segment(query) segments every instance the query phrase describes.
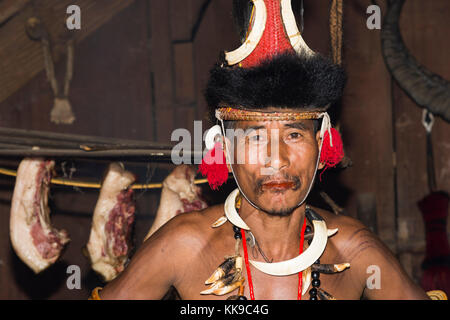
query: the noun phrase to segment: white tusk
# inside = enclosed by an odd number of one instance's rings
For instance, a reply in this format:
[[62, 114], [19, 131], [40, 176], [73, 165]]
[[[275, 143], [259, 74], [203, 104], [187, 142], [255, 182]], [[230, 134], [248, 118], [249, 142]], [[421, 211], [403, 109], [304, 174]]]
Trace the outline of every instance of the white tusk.
[[327, 236], [330, 237], [334, 235], [338, 232], [338, 228], [334, 228], [336, 229], [328, 229], [327, 232]]
[[342, 263], [340, 264], [313, 264], [311, 268], [313, 272], [314, 271], [326, 274], [331, 274], [341, 272], [345, 270], [350, 267], [350, 263]]
[[221, 226], [222, 225], [229, 220], [227, 218], [226, 216], [222, 216], [214, 222], [211, 226], [212, 228], [216, 228]]
[[217, 290], [224, 287], [224, 285], [223, 281], [217, 281], [209, 288], [200, 292], [200, 294], [204, 295], [211, 294], [212, 294]]
[[303, 271], [302, 276], [302, 295], [304, 295], [307, 291], [311, 282], [311, 268], [309, 267]]
[[[237, 260], [236, 262], [236, 257], [230, 257], [225, 259], [225, 260], [214, 272], [205, 282], [206, 285], [214, 283], [218, 281], [230, 273], [236, 266]], [[242, 266], [240, 269], [242, 270]]]
[[321, 288], [318, 288], [318, 293], [320, 300], [336, 300], [336, 298]]
[[263, 0], [252, 0], [255, 7], [255, 20], [251, 31], [244, 43], [237, 49], [233, 51], [225, 53], [225, 57], [229, 65], [233, 65], [240, 62], [246, 58], [253, 52], [260, 40], [262, 36], [265, 29], [267, 17], [267, 13], [265, 4]]
[[[223, 287], [215, 289], [208, 293], [205, 294], [224, 295], [233, 291], [238, 288], [243, 284], [244, 280], [245, 279], [242, 279], [240, 280]], [[202, 293], [200, 294], [204, 294], [206, 293]], [[205, 290], [204, 292], [206, 292]]]
[[238, 270], [242, 270], [243, 266], [243, 260], [241, 256], [237, 256], [239, 257], [236, 257], [235, 268]]
[[327, 227], [325, 221], [317, 214], [310, 210], [306, 210], [306, 215], [312, 223], [314, 227], [314, 236], [310, 246], [300, 255], [292, 259], [280, 262], [268, 263], [250, 260], [250, 263], [259, 270], [267, 274], [278, 276], [283, 276], [298, 273], [306, 269], [319, 259], [325, 249], [327, 242]]
[[[328, 229], [327, 232], [327, 236], [330, 237], [336, 234], [338, 230], [338, 228], [334, 229]], [[310, 240], [308, 239], [312, 238], [314, 233], [312, 231], [311, 233], [305, 234], [305, 240]]]
[[301, 35], [299, 31], [297, 26], [295, 17], [293, 13], [291, 4], [291, 0], [281, 0], [281, 7], [282, 17], [286, 32], [289, 38], [291, 44], [295, 51], [299, 54], [306, 53], [307, 56], [311, 56], [315, 54], [307, 45]]
[[239, 193], [239, 189], [237, 187], [227, 198], [224, 205], [224, 209], [226, 217], [233, 225], [245, 230], [250, 230], [250, 229], [245, 222], [241, 218], [236, 210], [235, 205], [236, 198]]

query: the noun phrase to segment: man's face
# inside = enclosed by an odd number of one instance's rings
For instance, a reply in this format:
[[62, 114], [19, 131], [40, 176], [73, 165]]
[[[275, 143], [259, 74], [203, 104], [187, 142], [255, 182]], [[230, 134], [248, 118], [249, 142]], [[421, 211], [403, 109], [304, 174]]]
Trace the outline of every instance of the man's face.
[[305, 197], [314, 175], [320, 142], [319, 133], [314, 133], [314, 125], [312, 120], [300, 120], [296, 121], [242, 121], [236, 122], [234, 127], [235, 131], [241, 129], [241, 133], [234, 141], [232, 159], [234, 172], [241, 188], [250, 201], [269, 214], [282, 216], [289, 215]]

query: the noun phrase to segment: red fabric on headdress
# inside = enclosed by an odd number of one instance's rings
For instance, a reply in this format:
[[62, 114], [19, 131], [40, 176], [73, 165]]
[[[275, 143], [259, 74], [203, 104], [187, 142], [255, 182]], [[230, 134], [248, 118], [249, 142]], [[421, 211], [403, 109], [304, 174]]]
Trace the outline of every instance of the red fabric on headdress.
[[327, 168], [334, 167], [343, 159], [344, 155], [343, 147], [343, 143], [341, 137], [339, 133], [334, 127], [329, 130], [331, 131], [332, 141], [333, 146], [330, 145], [330, 139], [328, 130], [326, 130], [324, 135], [323, 140], [322, 148], [319, 162], [325, 164], [324, 168], [320, 175], [320, 180], [323, 173]]
[[207, 177], [211, 189], [216, 190], [220, 186], [225, 183], [228, 179], [228, 168], [226, 162], [226, 158], [220, 142], [217, 142], [214, 146], [214, 148], [208, 151], [204, 158], [203, 158], [198, 170], [203, 176]]
[[264, 0], [265, 6], [266, 6], [267, 16], [266, 25], [262, 37], [254, 51], [245, 59], [241, 63], [241, 67], [248, 68], [259, 65], [261, 61], [278, 54], [284, 53], [287, 51], [294, 51], [294, 50], [286, 34], [281, 14], [281, 4], [280, 0]]

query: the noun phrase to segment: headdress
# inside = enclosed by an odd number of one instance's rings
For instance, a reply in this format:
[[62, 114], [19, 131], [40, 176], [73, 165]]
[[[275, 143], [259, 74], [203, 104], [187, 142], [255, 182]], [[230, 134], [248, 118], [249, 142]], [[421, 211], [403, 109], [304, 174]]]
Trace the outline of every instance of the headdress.
[[[211, 70], [205, 96], [212, 115], [221, 122], [224, 134], [223, 121], [231, 120], [252, 121], [273, 120], [324, 119], [321, 130], [322, 145], [320, 162], [324, 162], [326, 166], [335, 166], [343, 157], [342, 145], [338, 132], [331, 128], [329, 117], [325, 110], [341, 97], [346, 79], [343, 69], [325, 57], [312, 51], [305, 43], [297, 27], [290, 0], [234, 0], [234, 14], [244, 36], [242, 44], [238, 49], [224, 53], [223, 59]], [[212, 159], [212, 152], [217, 154], [221, 152], [219, 143], [214, 143], [214, 136], [221, 133], [218, 125], [209, 133], [210, 141], [206, 141], [208, 149], [216, 149], [207, 154], [200, 166], [200, 172], [207, 176], [211, 186], [216, 189], [224, 181], [226, 165]], [[269, 108], [276, 108], [277, 112], [269, 111]], [[221, 177], [218, 181], [215, 177]]]

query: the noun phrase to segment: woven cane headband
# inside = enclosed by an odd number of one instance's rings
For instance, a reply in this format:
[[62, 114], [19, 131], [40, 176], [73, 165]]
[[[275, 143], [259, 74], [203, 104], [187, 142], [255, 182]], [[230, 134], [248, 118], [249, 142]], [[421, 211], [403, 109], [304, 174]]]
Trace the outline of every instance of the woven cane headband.
[[270, 112], [252, 111], [227, 107], [222, 108], [218, 108], [215, 113], [217, 119], [227, 121], [231, 120], [232, 121], [289, 121], [300, 120], [315, 119], [319, 119], [323, 113], [322, 111], [313, 111], [291, 112]]

